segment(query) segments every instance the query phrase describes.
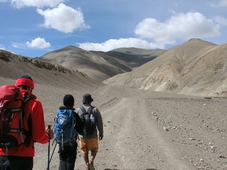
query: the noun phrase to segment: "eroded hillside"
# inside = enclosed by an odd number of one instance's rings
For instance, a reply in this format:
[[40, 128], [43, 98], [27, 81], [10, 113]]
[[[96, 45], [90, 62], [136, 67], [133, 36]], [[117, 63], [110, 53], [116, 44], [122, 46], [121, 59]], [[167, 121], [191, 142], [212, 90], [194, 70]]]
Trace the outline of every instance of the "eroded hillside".
[[181, 45], [172, 48], [166, 51], [155, 59], [149, 62], [130, 72], [118, 75], [115, 76], [104, 81], [107, 85], [117, 85], [155, 91], [164, 92], [176, 93], [180, 94], [208, 96], [217, 96], [224, 95], [227, 90], [227, 85], [226, 81], [227, 77], [227, 44], [219, 45], [214, 44], [197, 39], [192, 39], [187, 42]]
[[[30, 58], [21, 56], [2, 50], [0, 50], [0, 77], [2, 77], [10, 79], [15, 79], [24, 74], [27, 74], [31, 76], [31, 77], [35, 77], [35, 82], [41, 84], [45, 83], [45, 84], [58, 86], [61, 87], [65, 87], [65, 82], [67, 82], [67, 87], [73, 87], [78, 89], [90, 87], [100, 86], [101, 84], [100, 82], [93, 79], [92, 79], [85, 74], [76, 70], [71, 70], [60, 65], [56, 65], [46, 62], [42, 61], [38, 59]], [[86, 82], [90, 82], [89, 84]]]

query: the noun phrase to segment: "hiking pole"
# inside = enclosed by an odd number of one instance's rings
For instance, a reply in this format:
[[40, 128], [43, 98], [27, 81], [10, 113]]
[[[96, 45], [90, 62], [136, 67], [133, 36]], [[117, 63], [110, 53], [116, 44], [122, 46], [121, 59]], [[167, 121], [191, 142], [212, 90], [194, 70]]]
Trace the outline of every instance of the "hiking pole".
[[[48, 153], [47, 166], [47, 170], [49, 170], [50, 158], [50, 140], [49, 138], [48, 147]], [[48, 125], [48, 130], [51, 129], [51, 125]]]
[[[49, 163], [51, 162], [53, 155], [55, 151], [57, 145], [57, 141], [55, 139], [53, 142], [55, 141], [55, 145], [50, 158]], [[53, 143], [52, 144], [53, 146]]]

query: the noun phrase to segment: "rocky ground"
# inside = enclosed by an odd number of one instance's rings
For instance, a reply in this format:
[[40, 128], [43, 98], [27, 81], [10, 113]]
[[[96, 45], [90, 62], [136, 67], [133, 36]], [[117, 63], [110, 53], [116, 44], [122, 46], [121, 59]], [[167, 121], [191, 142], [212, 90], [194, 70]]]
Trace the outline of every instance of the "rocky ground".
[[[100, 149], [95, 162], [95, 166], [97, 170], [111, 169], [122, 170], [142, 170], [146, 169], [153, 170], [197, 170], [195, 169], [209, 170], [213, 169], [218, 170], [222, 170], [227, 169], [227, 152], [226, 148], [227, 142], [226, 126], [227, 121], [226, 112], [226, 98], [216, 98], [206, 99], [201, 97], [175, 96], [159, 93], [153, 93], [123, 88], [107, 87], [89, 91], [95, 99], [93, 104], [98, 107], [102, 114], [104, 125], [104, 138], [100, 143]], [[35, 164], [35, 169], [43, 169], [45, 166], [47, 146], [37, 147], [37, 154]], [[79, 149], [75, 169], [80, 170], [84, 169], [83, 162]], [[58, 156], [56, 151], [54, 157], [51, 163], [51, 169], [57, 169], [58, 161]], [[76, 96], [77, 100], [77, 107], [80, 103], [82, 94], [80, 96]], [[56, 110], [56, 104], [53, 104], [51, 110]], [[53, 118], [54, 112], [46, 117]], [[56, 97], [57, 92], [53, 93]], [[59, 98], [63, 95], [59, 94]]]
[[[37, 84], [34, 92], [42, 102], [44, 107], [45, 113], [46, 124], [53, 124], [53, 120], [56, 110], [62, 103], [62, 99], [64, 95], [70, 93], [74, 96], [76, 101], [75, 107], [80, 106], [83, 93], [91, 93], [94, 99], [93, 105], [98, 107], [102, 114], [104, 125], [104, 138], [99, 144], [100, 149], [95, 162], [95, 166], [96, 170], [175, 170], [227, 170], [227, 132], [227, 118], [226, 113], [227, 107], [225, 98], [208, 98], [188, 96], [179, 96], [162, 93], [157, 93], [126, 88], [120, 88], [108, 86], [101, 87], [94, 89], [86, 89], [78, 91], [72, 88], [62, 88]], [[46, 169], [47, 165], [47, 153], [48, 144], [42, 145], [36, 143], [36, 155], [34, 161], [34, 170]], [[54, 170], [58, 169], [58, 154], [56, 148], [49, 168]], [[75, 170], [84, 170], [84, 164], [78, 147], [78, 152]], [[1, 79], [1, 84], [9, 83], [13, 83], [13, 79]], [[54, 147], [51, 141], [51, 153]]]

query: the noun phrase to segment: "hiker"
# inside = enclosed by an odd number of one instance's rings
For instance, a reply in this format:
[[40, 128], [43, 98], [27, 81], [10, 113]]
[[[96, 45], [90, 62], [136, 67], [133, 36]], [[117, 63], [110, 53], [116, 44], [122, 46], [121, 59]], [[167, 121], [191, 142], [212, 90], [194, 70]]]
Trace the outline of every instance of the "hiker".
[[[85, 167], [87, 170], [94, 169], [94, 160], [98, 151], [98, 139], [101, 140], [103, 139], [103, 123], [101, 114], [99, 110], [95, 107], [91, 105], [91, 103], [93, 100], [93, 99], [90, 94], [84, 94], [83, 96], [82, 105], [76, 109], [76, 113], [82, 118], [83, 112], [83, 107], [87, 112], [91, 106], [91, 109], [92, 107], [91, 114], [92, 118], [94, 118], [94, 122], [95, 126], [94, 132], [91, 134], [87, 134], [85, 130], [84, 131], [84, 132], [79, 134], [79, 142], [83, 157], [85, 163]], [[89, 151], [91, 152], [90, 157], [89, 159]], [[97, 130], [99, 131], [99, 136], [97, 131]], [[83, 118], [82, 121], [84, 121]]]
[[[75, 135], [71, 137], [74, 138], [69, 140], [71, 141], [64, 144], [58, 142], [59, 144], [59, 157], [60, 161], [59, 166], [59, 170], [74, 170], [76, 160], [77, 152], [77, 141], [76, 141], [78, 137], [77, 133], [75, 133]], [[79, 133], [81, 133], [83, 130], [83, 124], [79, 116], [73, 111], [75, 110], [73, 106], [74, 106], [74, 98], [72, 95], [68, 94], [64, 96], [63, 101], [63, 106], [60, 107], [57, 113], [62, 112], [64, 113], [67, 109], [71, 110], [75, 120], [75, 123], [71, 125], [73, 126], [72, 128]], [[59, 129], [55, 130], [54, 129], [55, 135], [56, 136], [57, 136], [56, 133], [58, 133]], [[56, 124], [63, 121], [58, 121], [54, 120], [56, 121], [55, 124]], [[69, 122], [67, 125], [68, 126]], [[56, 125], [55, 127], [57, 127]], [[72, 117], [71, 118], [72, 120]]]
[[23, 120], [23, 125], [25, 130], [31, 132], [29, 140], [26, 147], [25, 143], [12, 148], [0, 148], [0, 155], [2, 156], [1, 159], [5, 159], [6, 154], [10, 164], [10, 170], [32, 170], [33, 168], [33, 158], [35, 155], [35, 151], [34, 142], [38, 142], [39, 143], [44, 144], [48, 142], [52, 139], [53, 139], [53, 130], [46, 128], [45, 129], [44, 113], [43, 109], [42, 104], [32, 92], [34, 88], [35, 87], [34, 82], [31, 77], [27, 75], [24, 75], [20, 77], [15, 81], [15, 86], [19, 87], [20, 90], [23, 95], [28, 95], [31, 97], [26, 104], [24, 109], [25, 111], [25, 116]]

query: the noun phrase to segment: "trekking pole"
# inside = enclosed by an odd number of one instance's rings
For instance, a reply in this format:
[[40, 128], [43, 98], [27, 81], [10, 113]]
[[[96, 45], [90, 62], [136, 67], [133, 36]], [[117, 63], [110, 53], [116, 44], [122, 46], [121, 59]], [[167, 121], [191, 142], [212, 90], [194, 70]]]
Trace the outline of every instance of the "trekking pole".
[[[47, 166], [47, 170], [49, 170], [50, 158], [50, 141], [49, 139], [48, 146], [48, 153]], [[48, 129], [51, 129], [51, 125], [48, 125]]]
[[[55, 141], [55, 145], [50, 158], [49, 163], [51, 162], [52, 158], [56, 148], [57, 144], [56, 139]], [[53, 142], [54, 142], [54, 141], [53, 140]], [[53, 146], [53, 143], [52, 144]]]

